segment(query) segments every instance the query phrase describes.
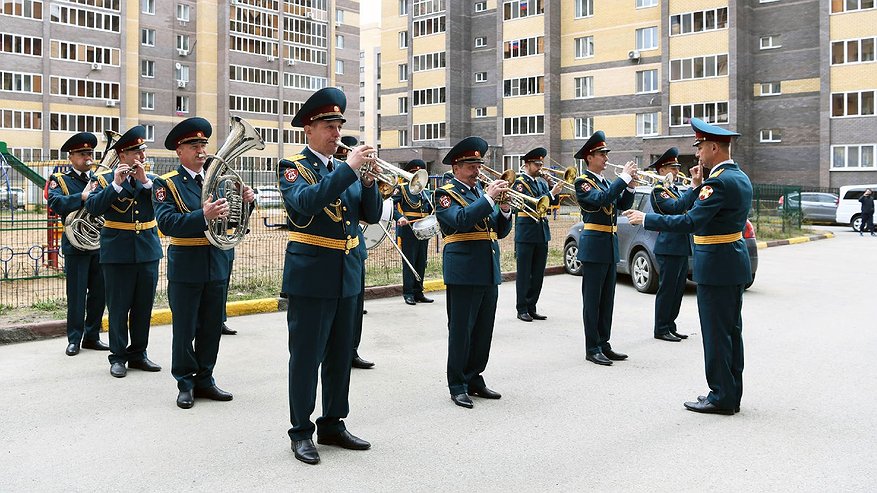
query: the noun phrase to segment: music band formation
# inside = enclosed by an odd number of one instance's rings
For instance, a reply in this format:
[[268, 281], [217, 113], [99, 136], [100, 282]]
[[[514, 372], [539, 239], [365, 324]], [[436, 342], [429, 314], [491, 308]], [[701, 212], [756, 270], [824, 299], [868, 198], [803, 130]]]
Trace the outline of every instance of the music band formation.
[[[677, 148], [670, 149], [642, 171], [632, 160], [622, 166], [609, 163], [606, 134], [597, 130], [575, 155], [587, 165], [583, 172], [542, 167], [548, 151], [537, 147], [522, 157], [522, 173], [497, 172], [484, 165], [489, 143], [474, 135], [455, 144], [441, 162], [451, 167], [436, 190], [427, 190], [426, 162], [415, 158], [399, 169], [377, 157], [375, 149], [342, 134], [346, 97], [338, 88], [324, 88], [311, 95], [290, 123], [304, 131], [307, 147], [278, 163], [278, 179], [289, 226], [281, 289], [288, 302], [290, 440], [296, 459], [312, 465], [320, 461], [316, 443], [363, 451], [371, 445], [346, 430], [351, 368], [371, 368], [375, 364], [360, 357], [367, 248], [363, 232], [392, 217], [396, 225], [396, 248], [403, 259], [403, 301], [409, 305], [434, 302], [424, 295], [423, 279], [430, 237], [441, 234], [448, 331], [447, 386], [454, 405], [473, 409], [473, 396], [489, 400], [502, 398], [485, 380], [501, 280], [499, 241], [515, 229], [517, 319], [530, 324], [549, 318], [537, 310], [550, 242], [547, 211], [565, 195], [576, 198], [583, 222], [577, 256], [582, 265], [582, 313], [586, 360], [605, 367], [629, 358], [610, 344], [619, 251], [616, 232], [619, 210], [634, 224], [660, 232], [655, 248], [659, 270], [659, 290], [655, 300], [654, 338], [673, 343], [686, 338], [676, 325], [692, 253], [709, 394], [683, 404], [691, 411], [732, 415], [739, 410], [742, 393], [742, 292], [752, 275], [742, 235], [753, 192], [748, 178], [730, 157], [731, 141], [740, 134], [692, 119], [698, 165], [693, 167], [682, 191], [676, 186], [681, 176]], [[246, 237], [255, 194], [229, 166], [236, 157], [264, 142], [246, 121], [232, 116], [232, 131], [215, 156], [205, 153], [213, 127], [197, 116], [178, 123], [166, 137], [165, 148], [176, 151], [181, 165], [174, 171], [158, 177], [145, 171], [145, 128], [139, 125], [111, 138], [101, 163], [92, 171], [96, 138], [90, 133], [76, 134], [65, 143], [72, 169], [52, 176], [48, 186], [49, 207], [66, 218], [62, 248], [66, 259], [68, 306], [68, 356], [81, 349], [109, 350], [110, 374], [121, 379], [130, 368], [156, 372], [162, 368], [147, 357], [149, 327], [162, 251], [158, 233], [168, 237], [168, 298], [173, 317], [171, 373], [178, 384], [177, 406], [192, 409], [196, 397], [229, 402], [233, 395], [217, 387], [214, 377], [235, 246]], [[651, 183], [652, 214], [631, 210], [636, 184]], [[105, 303], [109, 322], [109, 347], [98, 338]], [[319, 377], [322, 381], [322, 414], [313, 421]], [[612, 166], [618, 177], [609, 181], [601, 173]]]

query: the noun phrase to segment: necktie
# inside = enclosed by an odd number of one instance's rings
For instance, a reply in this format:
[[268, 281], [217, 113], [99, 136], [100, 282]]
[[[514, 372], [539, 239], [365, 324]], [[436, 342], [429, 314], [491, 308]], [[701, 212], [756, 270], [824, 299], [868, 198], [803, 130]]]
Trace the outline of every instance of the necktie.
[[129, 176], [129, 183], [132, 188], [134, 188], [136, 184], [135, 179], [133, 176]]
[[477, 198], [481, 196], [480, 195], [477, 188], [473, 186], [471, 189], [473, 194], [474, 194]]
[[81, 174], [81, 178], [85, 181], [87, 181], [89, 180], [88, 176], [86, 172], [82, 172]]
[[194, 178], [199, 188], [203, 188], [203, 178], [200, 174], [196, 174]]
[[332, 159], [329, 159], [327, 163], [327, 169], [331, 172], [332, 172], [334, 168], [334, 164]]

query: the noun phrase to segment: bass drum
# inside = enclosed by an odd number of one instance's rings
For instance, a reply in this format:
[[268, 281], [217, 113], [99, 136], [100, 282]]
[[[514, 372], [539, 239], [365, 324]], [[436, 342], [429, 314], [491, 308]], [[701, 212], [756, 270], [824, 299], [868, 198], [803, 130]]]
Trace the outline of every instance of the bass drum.
[[383, 202], [382, 215], [379, 224], [364, 224], [360, 223], [360, 225], [367, 250], [370, 250], [376, 247], [384, 240], [392, 215], [393, 203], [392, 198], [388, 198]]

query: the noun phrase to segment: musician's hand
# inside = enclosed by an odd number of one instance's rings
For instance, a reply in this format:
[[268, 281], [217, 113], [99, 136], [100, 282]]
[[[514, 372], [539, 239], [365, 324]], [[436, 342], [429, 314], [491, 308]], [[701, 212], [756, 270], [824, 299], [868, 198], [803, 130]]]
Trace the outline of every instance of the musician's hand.
[[703, 167], [700, 163], [690, 169], [692, 184], [693, 187], [697, 187], [701, 185], [703, 181]]
[[404, 216], [397, 220], [397, 225], [401, 226], [405, 226], [409, 225], [410, 221], [405, 217]]
[[114, 183], [120, 186], [126, 181], [130, 171], [131, 167], [129, 164], [119, 163], [115, 169], [114, 178]]
[[139, 160], [135, 160], [133, 170], [132, 168], [132, 173], [135, 179], [140, 182], [145, 184], [148, 180], [143, 162]]
[[246, 203], [250, 203], [254, 202], [255, 198], [255, 196], [254, 192], [251, 187], [244, 185], [244, 191], [242, 195], [243, 201]]
[[628, 161], [623, 167], [623, 172], [633, 177], [637, 174], [638, 168], [638, 167], [634, 161]]
[[221, 198], [217, 200], [213, 200], [213, 196], [211, 193], [203, 205], [203, 209], [204, 217], [208, 220], [212, 220], [221, 217], [228, 216], [229, 208], [226, 198]]
[[557, 196], [563, 189], [563, 183], [559, 180], [554, 186], [551, 191], [552, 196]]
[[354, 148], [348, 155], [346, 163], [354, 170], [360, 170], [363, 164], [368, 163], [374, 163], [376, 156], [376, 150], [372, 147], [368, 145], [362, 145]]
[[499, 198], [504, 192], [508, 191], [508, 182], [502, 179], [498, 179], [491, 182], [488, 186], [485, 192], [488, 195], [496, 202]]
[[91, 190], [91, 185], [87, 186], [86, 187], [80, 195], [83, 202], [87, 200], [87, 198], [90, 194]]
[[631, 225], [641, 225], [644, 221], [645, 215], [642, 211], [630, 209], [623, 212], [622, 214], [627, 217]]

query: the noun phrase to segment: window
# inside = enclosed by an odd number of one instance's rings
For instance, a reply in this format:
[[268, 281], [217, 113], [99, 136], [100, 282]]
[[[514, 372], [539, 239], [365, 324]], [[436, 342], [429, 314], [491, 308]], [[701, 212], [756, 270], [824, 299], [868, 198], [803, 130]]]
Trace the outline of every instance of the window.
[[544, 76], [534, 76], [532, 77], [528, 77], [504, 80], [504, 97], [524, 96], [544, 93]]
[[401, 147], [405, 147], [409, 145], [408, 132], [407, 128], [406, 130], [399, 130], [398, 134], [399, 140], [399, 146]]
[[873, 9], [875, 6], [875, 0], [831, 0], [831, 13], [838, 13], [860, 10]]
[[408, 65], [407, 63], [405, 64], [399, 64], [398, 67], [399, 82], [407, 81], [408, 79]]
[[155, 13], [155, 0], [141, 0], [141, 11], [142, 13], [154, 15]]
[[541, 35], [537, 37], [534, 37], [508, 41], [504, 42], [504, 59], [523, 57], [544, 53], [544, 39]]
[[695, 79], [722, 76], [728, 76], [728, 55], [713, 55], [684, 59], [671, 60], [670, 65], [671, 81]]
[[146, 110], [154, 110], [155, 98], [155, 93], [151, 92], [141, 92], [141, 109]]
[[446, 122], [441, 122], [439, 123], [430, 123], [414, 125], [413, 128], [413, 141], [445, 139]]
[[155, 126], [152, 124], [143, 124], [146, 130], [146, 141], [149, 142], [154, 142], [155, 140]]
[[652, 7], [657, 5], [657, 0], [636, 0], [636, 8], [641, 8]]
[[583, 77], [575, 77], [575, 98], [588, 98], [594, 96], [593, 80], [593, 76], [587, 76]]
[[190, 67], [188, 65], [184, 65], [179, 63], [177, 63], [175, 67], [175, 79], [178, 81], [188, 82], [189, 80]]
[[701, 119], [708, 123], [715, 124], [728, 124], [728, 102], [711, 102], [709, 103], [701, 103], [670, 106], [670, 126], [681, 126], [688, 125], [692, 117]]
[[144, 46], [155, 46], [155, 29], [147, 29], [143, 28], [145, 29], [141, 29], [141, 44]]
[[657, 27], [648, 27], [650, 28], [637, 29], [635, 33], [636, 35], [636, 50], [649, 50], [658, 48], [658, 31]]
[[474, 76], [475, 77], [475, 81], [476, 83], [480, 83], [487, 82], [487, 72], [476, 72]]
[[479, 1], [474, 3], [474, 12], [478, 13], [479, 12], [483, 12], [487, 10], [487, 2], [485, 1]]
[[[229, 80], [262, 85], [277, 86], [279, 78], [279, 72], [275, 70], [262, 69], [251, 67], [231, 64], [229, 72]], [[300, 79], [294, 79], [294, 76], [299, 74], [287, 73], [284, 76], [284, 87], [311, 89], [310, 81], [306, 80], [303, 84], [307, 84], [306, 87], [293, 86], [293, 80], [300, 83]]]
[[832, 65], [871, 62], [875, 60], [875, 37], [832, 42]]
[[412, 23], [413, 31], [413, 37], [417, 37], [430, 35], [446, 31], [446, 16], [440, 16], [425, 19], [417, 20]]
[[775, 49], [781, 47], [779, 35], [768, 35], [760, 38], [760, 50]]
[[781, 134], [780, 129], [762, 129], [760, 132], [760, 142], [765, 143], [772, 143], [781, 142]]
[[[279, 104], [277, 99], [269, 98], [263, 98], [247, 96], [229, 95], [229, 111], [241, 111], [251, 113], [256, 113], [276, 115], [278, 111]], [[287, 107], [286, 103], [293, 103], [288, 106], [295, 107], [299, 103], [284, 101], [284, 109]]]
[[426, 71], [446, 67], [446, 52], [438, 52], [436, 53], [430, 53], [414, 56], [413, 59], [414, 64], [413, 68], [413, 72]]
[[155, 61], [149, 60], [141, 60], [141, 77], [148, 78], [154, 78]]
[[[51, 4], [50, 11], [51, 22], [66, 25], [77, 26], [82, 28], [112, 32], [116, 33], [120, 32], [120, 15], [99, 12], [56, 4]], [[12, 5], [10, 2], [6, 5]]]
[[[8, 15], [39, 20], [43, 19], [43, 0], [5, 0], [0, 8], [0, 15]], [[119, 11], [118, 6], [113, 9]]]
[[590, 137], [594, 132], [594, 126], [593, 117], [578, 117], [574, 119], [575, 139], [586, 139]]
[[656, 68], [652, 70], [638, 71], [636, 74], [636, 92], [640, 93], [657, 92], [659, 83], [658, 78], [658, 72]]
[[831, 95], [832, 103], [832, 117], [859, 116], [874, 116], [874, 90], [870, 91], [866, 91], [842, 93], [834, 93]]
[[658, 112], [654, 112], [650, 113], [636, 114], [637, 136], [641, 136], [658, 135]]
[[336, 35], [336, 48], [341, 49], [343, 49], [345, 43], [344, 36], [340, 35]]
[[335, 20], [336, 24], [340, 24], [344, 23], [344, 11], [339, 9], [336, 10]]
[[504, 130], [503, 135], [523, 135], [544, 134], [544, 115], [536, 115], [532, 116], [525, 116], [504, 118]]
[[408, 97], [406, 96], [404, 97], [399, 97], [398, 100], [398, 113], [401, 114], [407, 114], [408, 112]]
[[409, 47], [408, 39], [408, 31], [403, 31], [399, 32], [399, 48], [400, 48], [404, 49]]
[[344, 74], [344, 60], [336, 60], [335, 74], [342, 75]]
[[578, 18], [592, 16], [594, 12], [594, 4], [593, 0], [575, 0], [575, 17]]
[[507, 154], [503, 156], [503, 170], [513, 169], [517, 173], [521, 173], [521, 160], [524, 154]]
[[178, 34], [176, 37], [176, 45], [177, 49], [184, 52], [188, 54], [190, 47], [190, 35]]
[[728, 7], [721, 8], [673, 15], [670, 18], [670, 35], [673, 36], [727, 28], [728, 18]]
[[873, 144], [865, 144], [863, 145], [848, 145], [832, 146], [832, 169], [855, 168], [875, 168], [875, 149], [877, 145]]
[[483, 118], [488, 116], [486, 107], [478, 107], [476, 108], [475, 109], [475, 117], [478, 118]]
[[399, 15], [402, 16], [406, 16], [408, 15], [409, 5], [409, 0], [399, 0]]
[[176, 110], [177, 114], [184, 114], [189, 112], [189, 96], [176, 96]]
[[503, 2], [504, 20], [508, 20], [535, 15], [540, 15], [544, 13], [544, 9], [543, 0], [506, 0]]
[[579, 59], [594, 56], [594, 43], [593, 36], [589, 36], [585, 37], [575, 38], [575, 58]]
[[5, 91], [21, 93], [27, 93], [42, 94], [42, 75], [34, 73], [23, 73], [0, 71], [0, 91]]
[[413, 91], [413, 106], [419, 106], [435, 104], [442, 104], [446, 102], [446, 87], [436, 87], [427, 89], [417, 90]]
[[190, 20], [190, 6], [186, 4], [177, 4], [177, 14], [176, 16], [178, 21], [187, 22]]
[[766, 96], [777, 95], [781, 94], [781, 82], [770, 82], [768, 83], [760, 83], [760, 96]]
[[486, 37], [481, 36], [483, 37], [477, 37], [476, 36], [474, 46], [475, 44], [475, 48], [479, 48], [487, 46], [487, 42]]
[[445, 0], [414, 0], [413, 5], [413, 17], [425, 16], [431, 14], [445, 11]]
[[119, 100], [120, 84], [89, 79], [81, 79], [68, 77], [50, 76], [50, 95], [95, 99], [108, 99]]
[[[9, 34], [0, 34], [0, 52], [6, 53], [10, 53], [33, 56], [42, 56], [42, 39], [37, 37], [31, 37]], [[62, 56], [58, 58], [66, 58], [73, 59], [73, 58]]]

